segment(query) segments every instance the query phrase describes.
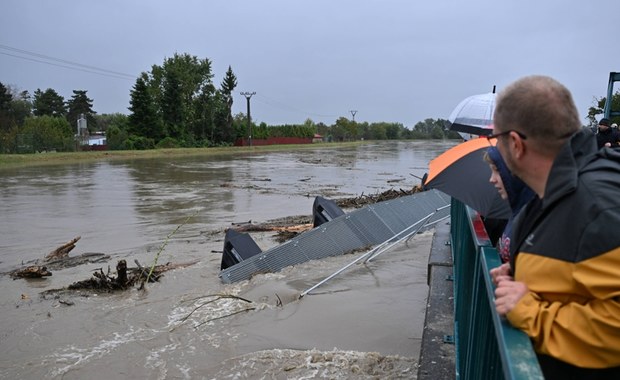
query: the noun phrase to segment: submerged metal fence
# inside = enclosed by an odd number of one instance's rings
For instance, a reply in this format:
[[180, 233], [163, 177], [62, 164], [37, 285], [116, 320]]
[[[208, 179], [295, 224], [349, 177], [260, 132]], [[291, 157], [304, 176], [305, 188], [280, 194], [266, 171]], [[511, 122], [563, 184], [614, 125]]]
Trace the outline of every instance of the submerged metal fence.
[[267, 273], [279, 271], [285, 267], [316, 259], [320, 259], [344, 254], [353, 250], [369, 248], [392, 239], [422, 220], [430, 225], [449, 215], [449, 208], [441, 208], [450, 204], [450, 197], [439, 191], [433, 189], [426, 191], [370, 205], [335, 218], [282, 244], [240, 262], [221, 271], [219, 276], [223, 282], [228, 283], [249, 279], [254, 273]]
[[494, 301], [494, 287], [489, 273], [490, 269], [499, 266], [501, 262], [498, 253], [492, 246], [480, 217], [476, 212], [453, 198], [451, 208], [451, 240], [454, 269], [454, 329], [456, 348], [456, 379], [544, 379], [530, 340], [526, 334], [512, 326], [495, 312]]

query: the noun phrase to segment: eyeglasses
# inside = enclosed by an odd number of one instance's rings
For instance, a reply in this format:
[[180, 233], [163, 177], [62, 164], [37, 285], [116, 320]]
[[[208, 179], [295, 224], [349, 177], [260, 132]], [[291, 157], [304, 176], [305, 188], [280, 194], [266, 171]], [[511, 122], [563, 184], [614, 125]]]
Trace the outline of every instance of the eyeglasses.
[[507, 135], [511, 133], [511, 132], [515, 132], [521, 139], [526, 140], [527, 138], [527, 136], [522, 133], [518, 131], [514, 130], [511, 129], [506, 131], [493, 134], [486, 136], [487, 140], [496, 139], [501, 136]]

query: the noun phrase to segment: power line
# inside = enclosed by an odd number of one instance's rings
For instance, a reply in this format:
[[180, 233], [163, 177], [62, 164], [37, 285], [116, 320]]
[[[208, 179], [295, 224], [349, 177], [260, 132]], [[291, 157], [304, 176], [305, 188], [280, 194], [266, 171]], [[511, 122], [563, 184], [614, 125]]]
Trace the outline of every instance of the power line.
[[0, 51], [1, 54], [21, 59], [68, 69], [90, 73], [120, 79], [133, 80], [137, 79], [135, 75], [128, 74], [97, 67], [50, 56], [38, 53], [16, 48], [0, 44], [0, 49], [6, 50], [22, 55], [18, 55]]
[[85, 72], [114, 78], [127, 80], [132, 79], [136, 79], [134, 78], [122, 77], [103, 73], [90, 70], [82, 69], [54, 63], [50, 62], [41, 61], [33, 58], [23, 57], [11, 54], [4, 52], [0, 52], [0, 54], [14, 57], [26, 60], [45, 64], [59, 67], [66, 68], [72, 70]]

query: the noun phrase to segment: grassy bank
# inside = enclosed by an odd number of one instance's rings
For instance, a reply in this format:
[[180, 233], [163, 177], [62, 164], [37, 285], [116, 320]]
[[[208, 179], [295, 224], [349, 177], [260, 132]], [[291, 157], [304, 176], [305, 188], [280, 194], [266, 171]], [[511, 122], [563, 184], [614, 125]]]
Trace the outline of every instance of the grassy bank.
[[331, 148], [359, 145], [368, 141], [357, 141], [355, 142], [288, 145], [274, 145], [246, 147], [188, 148], [180, 148], [145, 150], [123, 151], [100, 151], [78, 152], [59, 152], [28, 154], [0, 154], [0, 169], [31, 166], [65, 164], [94, 161], [107, 160], [148, 159], [162, 157], [207, 156], [234, 154], [243, 154], [263, 152], [288, 151], [298, 150]]

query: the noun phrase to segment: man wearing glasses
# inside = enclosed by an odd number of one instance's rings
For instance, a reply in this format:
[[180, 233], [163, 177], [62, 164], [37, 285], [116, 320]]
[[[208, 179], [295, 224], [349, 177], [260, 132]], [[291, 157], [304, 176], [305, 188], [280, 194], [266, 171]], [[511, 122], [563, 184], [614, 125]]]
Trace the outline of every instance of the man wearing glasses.
[[579, 116], [570, 93], [563, 85], [551, 78], [542, 76], [529, 76], [516, 81], [499, 94], [494, 116], [494, 134], [487, 138], [497, 140], [497, 147], [510, 170], [532, 188], [537, 195], [522, 211], [515, 221], [511, 246], [511, 262], [490, 271], [496, 285], [496, 311], [507, 318], [511, 324], [527, 333], [531, 338], [546, 378], [579, 379], [620, 378], [620, 236], [611, 229], [620, 223], [620, 153], [610, 149], [598, 151], [595, 135], [581, 127]]

